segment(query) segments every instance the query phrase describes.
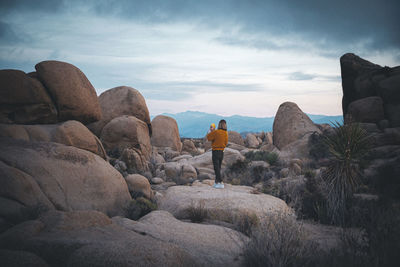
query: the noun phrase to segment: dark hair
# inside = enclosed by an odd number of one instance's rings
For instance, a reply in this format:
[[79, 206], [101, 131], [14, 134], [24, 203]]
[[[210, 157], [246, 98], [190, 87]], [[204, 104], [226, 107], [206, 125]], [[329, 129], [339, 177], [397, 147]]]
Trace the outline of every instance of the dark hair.
[[226, 121], [222, 119], [223, 120], [220, 120], [218, 125], [218, 129], [227, 130], [227, 125]]

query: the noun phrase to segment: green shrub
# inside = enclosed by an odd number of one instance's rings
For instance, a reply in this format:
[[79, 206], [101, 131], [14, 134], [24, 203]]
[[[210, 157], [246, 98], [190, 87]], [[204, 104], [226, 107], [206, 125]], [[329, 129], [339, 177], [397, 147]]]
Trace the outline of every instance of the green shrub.
[[196, 223], [200, 223], [209, 218], [208, 210], [205, 208], [205, 204], [204, 201], [201, 201], [197, 204], [199, 205], [196, 205], [192, 202], [191, 206], [188, 207], [186, 211], [191, 222]]
[[360, 162], [362, 158], [368, 151], [370, 147], [370, 138], [366, 131], [361, 128], [359, 124], [353, 123], [342, 125], [336, 123], [334, 128], [334, 134], [326, 136], [325, 141], [331, 156], [329, 165], [322, 175], [325, 182], [328, 194], [327, 199], [328, 209], [332, 222], [343, 225], [347, 209], [347, 202], [360, 183]]
[[246, 160], [251, 161], [265, 161], [272, 165], [273, 165], [277, 162], [278, 158], [278, 154], [274, 152], [262, 151], [250, 151], [245, 154]]
[[136, 199], [132, 199], [126, 209], [125, 214], [126, 217], [133, 220], [137, 220], [152, 211], [157, 209], [157, 205], [151, 201], [145, 198], [141, 197], [140, 197]]
[[249, 165], [249, 161], [245, 160], [237, 160], [237, 161], [233, 163], [229, 166], [228, 167], [229, 171], [233, 173], [242, 173], [247, 171]]

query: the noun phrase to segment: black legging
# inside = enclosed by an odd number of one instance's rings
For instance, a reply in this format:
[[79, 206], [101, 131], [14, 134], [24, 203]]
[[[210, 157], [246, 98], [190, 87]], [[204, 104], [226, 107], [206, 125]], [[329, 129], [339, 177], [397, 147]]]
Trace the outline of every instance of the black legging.
[[220, 170], [221, 172], [221, 167], [223, 159], [224, 154], [223, 150], [212, 150], [212, 160], [214, 167], [215, 174], [216, 176], [215, 181], [216, 183], [220, 183], [222, 182], [221, 175]]

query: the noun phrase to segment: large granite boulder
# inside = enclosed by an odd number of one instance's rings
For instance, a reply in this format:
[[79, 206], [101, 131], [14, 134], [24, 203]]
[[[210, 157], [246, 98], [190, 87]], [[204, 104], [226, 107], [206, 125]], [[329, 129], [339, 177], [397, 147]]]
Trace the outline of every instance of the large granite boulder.
[[152, 148], [151, 149], [150, 137], [148, 131], [148, 127], [146, 123], [136, 117], [124, 115], [113, 119], [103, 128], [100, 138], [103, 144], [105, 149], [111, 154], [116, 154], [121, 155], [125, 149], [135, 149], [138, 151], [145, 161], [149, 160]]
[[400, 87], [400, 66], [394, 67], [393, 68], [380, 66], [367, 61], [353, 54], [345, 54], [340, 58], [342, 76], [343, 98], [342, 105], [344, 117], [348, 113], [350, 104], [355, 101], [369, 97], [377, 96], [382, 98], [384, 111], [385, 119], [389, 120], [391, 128], [400, 126], [400, 90], [397, 89]]
[[[26, 208], [26, 213], [33, 209], [39, 208], [44, 209], [55, 209], [67, 211], [94, 209], [112, 215], [122, 214], [125, 206], [131, 199], [126, 183], [122, 175], [107, 162], [95, 154], [75, 147], [49, 142], [29, 142], [7, 138], [0, 138], [0, 168], [1, 178], [0, 197], [8, 200]], [[0, 217], [13, 221], [13, 216], [3, 216], [10, 211], [5, 208], [0, 211]], [[14, 210], [17, 216], [21, 209]]]
[[[207, 151], [207, 152], [189, 159], [182, 161], [186, 161], [191, 165], [197, 168], [201, 168], [201, 167], [213, 169], [212, 156], [212, 151]], [[224, 153], [224, 157], [222, 163], [222, 168], [224, 168], [234, 163], [239, 160], [245, 160], [245, 158], [238, 150], [229, 148], [225, 148]]]
[[197, 207], [201, 205], [211, 214], [215, 214], [214, 219], [233, 223], [236, 217], [245, 214], [254, 214], [260, 219], [264, 219], [273, 214], [278, 214], [285, 213], [291, 215], [294, 213], [283, 200], [266, 194], [254, 194], [254, 188], [245, 186], [234, 186], [226, 183], [223, 190], [214, 188], [205, 184], [195, 183], [191, 186], [175, 186], [168, 188], [164, 195], [157, 200], [159, 209], [168, 211], [174, 215], [177, 219], [185, 219], [189, 218], [188, 208], [192, 206]]
[[228, 131], [228, 142], [229, 142], [243, 146], [245, 145], [243, 138], [240, 134], [241, 133], [239, 133], [235, 131]]
[[256, 148], [258, 147], [260, 143], [256, 136], [253, 134], [249, 133], [246, 135], [245, 144], [248, 146], [246, 147], [252, 148]]
[[182, 148], [182, 144], [180, 140], [179, 132], [177, 123], [174, 118], [163, 115], [158, 115], [153, 119], [151, 123], [153, 128], [153, 131], [151, 139], [151, 145], [158, 147], [169, 147], [176, 151], [180, 152]]
[[95, 89], [82, 71], [78, 68], [68, 63], [57, 61], [44, 61], [39, 63], [35, 66], [37, 73], [37, 78], [41, 81], [48, 91], [56, 106], [58, 111], [58, 121], [77, 120], [85, 124], [99, 120], [101, 117], [101, 110]]
[[138, 195], [138, 194], [142, 195], [148, 199], [150, 199], [153, 197], [153, 193], [148, 179], [145, 177], [139, 174], [131, 174], [124, 178], [125, 179], [127, 183], [129, 191], [134, 195]]
[[[75, 211], [71, 212], [51, 211], [40, 216], [37, 220], [27, 221], [12, 228], [0, 235], [0, 249], [30, 252], [38, 256], [51, 266], [159, 266], [197, 266], [195, 259], [186, 251], [172, 242], [160, 240], [156, 238], [121, 226], [102, 213], [90, 210], [92, 211]], [[131, 224], [136, 223], [127, 219]]]
[[349, 121], [365, 123], [377, 123], [384, 119], [384, 111], [382, 98], [378, 97], [367, 97], [352, 102], [349, 104], [348, 109], [345, 120], [346, 122]]
[[57, 122], [57, 111], [49, 95], [41, 82], [34, 78], [30, 77], [23, 72], [18, 70], [0, 70], [0, 123], [19, 124], [48, 123], [53, 123]]
[[320, 130], [311, 120], [295, 103], [289, 102], [285, 102], [279, 106], [273, 125], [273, 143], [278, 149], [282, 149], [291, 143], [304, 138], [309, 135], [315, 132], [320, 133], [322, 132]]
[[208, 225], [193, 223], [183, 222], [176, 219], [168, 211], [154, 211], [141, 218], [138, 222], [136, 222], [123, 218], [114, 217], [113, 221], [125, 228], [133, 231], [145, 234], [161, 241], [175, 245], [182, 249], [193, 257], [200, 266], [222, 266], [226, 265], [233, 266], [243, 266], [242, 248], [245, 246], [249, 239], [240, 233], [225, 227], [214, 225]]
[[99, 97], [99, 101], [102, 112], [102, 118], [97, 122], [93, 123], [87, 126], [99, 137], [103, 128], [113, 119], [124, 115], [133, 116], [147, 124], [148, 128], [149, 135], [151, 135], [152, 130], [149, 113], [144, 97], [140, 93], [139, 91], [131, 87], [125, 86], [120, 86], [108, 90], [102, 93]]
[[102, 144], [98, 138], [81, 123], [77, 121], [67, 121], [59, 124], [41, 125], [28, 125], [6, 124], [0, 124], [0, 137], [8, 137], [33, 142], [39, 141], [60, 143], [66, 145], [72, 146], [92, 152], [105, 159], [106, 159], [106, 154]]

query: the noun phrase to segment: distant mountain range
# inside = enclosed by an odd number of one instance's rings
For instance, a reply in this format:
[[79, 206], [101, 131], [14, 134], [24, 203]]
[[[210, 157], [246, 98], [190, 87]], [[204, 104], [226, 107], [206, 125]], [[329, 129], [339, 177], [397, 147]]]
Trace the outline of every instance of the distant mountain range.
[[[225, 117], [220, 115], [194, 111], [188, 111], [175, 114], [165, 113], [161, 114], [174, 118], [177, 122], [181, 137], [198, 138], [204, 137], [208, 130], [211, 123], [215, 123], [217, 125], [220, 119], [225, 119], [227, 122], [228, 130], [236, 131], [240, 133], [249, 132], [271, 132], [273, 127], [274, 117], [267, 117], [261, 118], [236, 115]], [[334, 116], [307, 114], [314, 123], [322, 124], [323, 123], [341, 122], [343, 119], [342, 115]], [[150, 118], [153, 119], [154, 115]]]

